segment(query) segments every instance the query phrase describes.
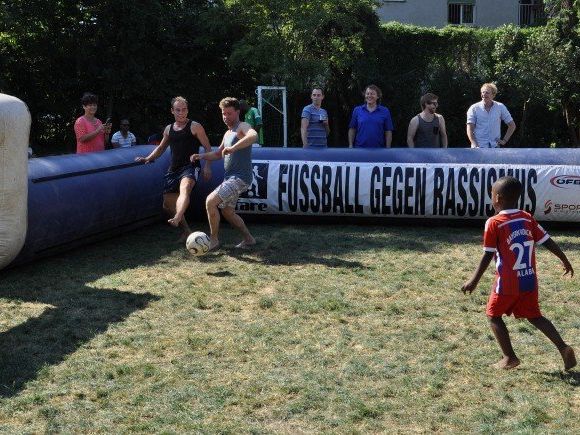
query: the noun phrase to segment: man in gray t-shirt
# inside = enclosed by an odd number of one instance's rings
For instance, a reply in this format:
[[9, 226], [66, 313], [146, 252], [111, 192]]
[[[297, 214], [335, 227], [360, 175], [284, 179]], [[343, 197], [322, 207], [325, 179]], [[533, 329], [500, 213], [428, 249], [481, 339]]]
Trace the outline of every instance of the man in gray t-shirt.
[[444, 117], [436, 113], [438, 105], [438, 98], [435, 94], [427, 93], [420, 98], [420, 104], [423, 111], [410, 120], [407, 136], [407, 143], [410, 148], [437, 148], [441, 147], [448, 148], [448, 142]]
[[240, 109], [239, 101], [234, 98], [228, 97], [221, 100], [220, 105], [223, 120], [228, 129], [224, 135], [221, 145], [216, 151], [203, 154], [195, 154], [191, 156], [192, 161], [199, 160], [218, 160], [224, 157], [224, 181], [207, 197], [206, 206], [210, 228], [210, 250], [216, 250], [220, 245], [219, 238], [220, 210], [227, 221], [242, 233], [244, 239], [235, 247], [244, 248], [254, 245], [256, 241], [249, 231], [241, 217], [235, 213], [236, 204], [240, 194], [247, 191], [252, 182], [253, 177], [251, 156], [253, 143], [257, 141], [258, 134], [248, 123], [239, 121]]
[[322, 89], [313, 87], [311, 95], [312, 104], [304, 107], [301, 117], [301, 136], [303, 147], [320, 148], [327, 148], [327, 137], [330, 131], [327, 111], [321, 107], [324, 96]]

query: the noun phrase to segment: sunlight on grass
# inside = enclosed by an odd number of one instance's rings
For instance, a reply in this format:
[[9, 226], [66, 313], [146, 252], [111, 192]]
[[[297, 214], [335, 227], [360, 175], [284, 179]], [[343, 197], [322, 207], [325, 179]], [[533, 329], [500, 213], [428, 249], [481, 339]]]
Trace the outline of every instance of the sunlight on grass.
[[[0, 432], [329, 432], [579, 432], [578, 373], [563, 373], [557, 351], [525, 321], [506, 320], [522, 365], [512, 372], [497, 372], [487, 367], [500, 356], [483, 312], [493, 277], [491, 267], [474, 293], [464, 297], [459, 287], [475, 268], [481, 254], [480, 228], [252, 225], [260, 241], [255, 249], [238, 252], [232, 248], [238, 235], [224, 227], [224, 250], [197, 259], [189, 255], [166, 226], [153, 226], [125, 236], [10, 271], [0, 278], [0, 341], [15, 351], [1, 357]], [[538, 256], [542, 309], [575, 347], [580, 331], [578, 280], [561, 279], [558, 260], [543, 249]], [[580, 270], [580, 238], [573, 231], [555, 231], [553, 235]], [[25, 331], [18, 330], [21, 323], [29, 324]]]

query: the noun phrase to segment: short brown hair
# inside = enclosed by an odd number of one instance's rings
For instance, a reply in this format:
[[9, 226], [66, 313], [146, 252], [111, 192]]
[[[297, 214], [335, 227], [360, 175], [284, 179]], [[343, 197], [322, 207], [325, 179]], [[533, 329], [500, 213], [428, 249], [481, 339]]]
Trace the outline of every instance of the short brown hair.
[[381, 89], [377, 86], [373, 84], [370, 84], [365, 87], [364, 93], [366, 93], [367, 90], [370, 89], [376, 92], [379, 100], [380, 99], [382, 98], [382, 93]]
[[98, 104], [98, 98], [96, 95], [89, 92], [85, 92], [82, 97], [81, 99], [81, 103], [84, 107], [85, 106], [92, 104]]
[[188, 107], [188, 103], [186, 99], [184, 97], [180, 96], [175, 96], [177, 97], [172, 98], [171, 103], [171, 107], [172, 109], [176, 101], [177, 102], [181, 102], [185, 103], [186, 107]]
[[436, 100], [438, 100], [438, 96], [432, 93], [425, 93], [420, 99], [420, 104], [422, 109], [425, 109], [426, 104], [429, 102]]
[[220, 109], [223, 109], [228, 107], [232, 107], [236, 110], [240, 110], [240, 104], [238, 100], [236, 98], [232, 97], [226, 97], [221, 100], [219, 104]]

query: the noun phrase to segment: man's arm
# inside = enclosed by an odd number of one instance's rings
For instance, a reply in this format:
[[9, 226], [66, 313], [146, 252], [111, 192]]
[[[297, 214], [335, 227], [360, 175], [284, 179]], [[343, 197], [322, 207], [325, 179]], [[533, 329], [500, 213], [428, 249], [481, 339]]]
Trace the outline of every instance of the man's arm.
[[483, 274], [489, 265], [494, 255], [494, 252], [485, 251], [481, 259], [478, 267], [471, 279], [464, 283], [461, 290], [465, 293], [471, 293], [476, 289], [477, 285]]
[[237, 136], [238, 140], [233, 146], [229, 147], [223, 147], [222, 152], [222, 156], [233, 153], [241, 149], [246, 148], [250, 146], [257, 141], [258, 133], [248, 123], [242, 122], [239, 127], [237, 132]]
[[111, 140], [111, 144], [113, 147], [114, 148], [119, 148], [120, 146], [119, 139], [116, 133], [112, 136]]
[[357, 130], [354, 128], [349, 128], [348, 133], [348, 138], [349, 148], [353, 148], [353, 146]]
[[514, 121], [513, 120], [508, 123], [507, 122], [508, 128], [504, 137], [504, 138], [499, 141], [498, 144], [502, 146], [506, 144], [509, 140], [513, 134], [516, 129], [516, 125]]
[[409, 148], [414, 148], [414, 138], [416, 134], [418, 123], [417, 117], [413, 117], [409, 123], [407, 135], [407, 143]]
[[[210, 143], [206, 133], [202, 125], [196, 122], [191, 122], [191, 131], [194, 136], [196, 136], [206, 151], [206, 153], [212, 152]], [[211, 178], [211, 163], [208, 162], [204, 164], [203, 171], [203, 177], [206, 182]]]
[[392, 138], [392, 131], [385, 131], [385, 138], [386, 148], [391, 148]]
[[446, 130], [446, 126], [444, 118], [442, 115], [438, 115], [439, 119], [439, 130], [440, 134], [441, 144], [443, 148], [447, 148], [448, 146], [448, 139]]
[[153, 161], [163, 154], [169, 145], [169, 130], [170, 126], [168, 125], [165, 129], [163, 133], [163, 137], [159, 145], [146, 157], [136, 157], [135, 160], [136, 162], [149, 163]]
[[310, 119], [302, 117], [304, 118], [301, 118], [301, 135], [303, 146], [303, 147], [307, 147], [307, 129], [309, 125], [309, 120]]
[[574, 271], [572, 266], [567, 257], [560, 248], [558, 244], [552, 239], [548, 238], [542, 245], [544, 246], [551, 252], [560, 259], [564, 267], [564, 275], [570, 273], [570, 277], [574, 277]]
[[476, 139], [474, 134], [475, 124], [469, 123], [467, 125], [467, 135], [468, 137], [472, 148], [477, 148], [478, 146]]

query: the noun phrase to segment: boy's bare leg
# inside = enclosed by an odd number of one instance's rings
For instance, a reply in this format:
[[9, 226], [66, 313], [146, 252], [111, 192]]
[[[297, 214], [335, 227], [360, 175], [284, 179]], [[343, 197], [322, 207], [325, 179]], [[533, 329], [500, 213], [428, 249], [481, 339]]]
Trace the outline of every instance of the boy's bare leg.
[[228, 206], [221, 210], [225, 219], [233, 226], [243, 234], [243, 240], [235, 247], [242, 248], [256, 244], [256, 241], [249, 231], [243, 220], [240, 216], [236, 214], [233, 207]]
[[490, 326], [499, 345], [504, 356], [498, 363], [494, 364], [494, 367], [502, 369], [509, 369], [517, 367], [520, 363], [513, 349], [507, 328], [501, 317], [489, 317]]
[[219, 237], [220, 213], [218, 207], [222, 200], [214, 190], [207, 198], [206, 201], [206, 207], [210, 229], [210, 250], [215, 249], [220, 246]]
[[542, 316], [534, 319], [528, 319], [530, 323], [543, 333], [558, 349], [563, 359], [564, 363], [565, 369], [568, 370], [575, 366], [577, 362], [575, 357], [574, 350], [564, 342], [559, 333], [554, 326], [551, 321]]

